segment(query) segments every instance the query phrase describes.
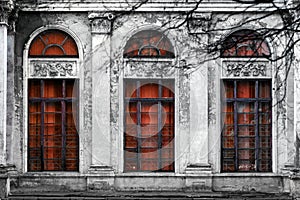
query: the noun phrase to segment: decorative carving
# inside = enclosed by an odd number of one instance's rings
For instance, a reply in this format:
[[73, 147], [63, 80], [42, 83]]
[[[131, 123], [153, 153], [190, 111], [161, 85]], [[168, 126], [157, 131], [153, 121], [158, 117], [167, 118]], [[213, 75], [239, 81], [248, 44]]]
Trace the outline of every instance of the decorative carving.
[[228, 77], [268, 77], [271, 75], [270, 68], [268, 68], [267, 62], [229, 62], [225, 64], [225, 68], [223, 63], [223, 76]]
[[211, 18], [211, 14], [210, 13], [200, 14], [196, 13], [198, 14], [194, 14], [190, 20], [188, 22], [188, 28], [190, 33], [198, 34], [205, 33], [208, 31]]
[[186, 68], [186, 64], [185, 60], [181, 60], [180, 62], [179, 81], [179, 117], [180, 125], [184, 127], [189, 127], [190, 117], [190, 81], [189, 74], [187, 73], [185, 73], [184, 69]]
[[209, 66], [208, 69], [208, 119], [209, 125], [214, 125], [216, 124], [217, 114], [217, 100], [216, 93], [217, 95], [216, 88], [216, 73], [215, 66]]
[[171, 61], [168, 62], [164, 61], [128, 61], [126, 65], [125, 72], [125, 77], [174, 77], [175, 73], [175, 67], [173, 66]]
[[73, 77], [77, 76], [76, 62], [74, 61], [70, 61], [68, 62], [64, 61], [60, 62], [44, 61], [32, 61], [30, 65], [30, 76], [33, 77]]
[[0, 1], [0, 23], [3, 23], [8, 24], [8, 20], [10, 16], [10, 15], [14, 9], [15, 5], [14, 6], [14, 1], [12, 0], [2, 0], [4, 1]]
[[93, 19], [91, 23], [92, 29], [92, 33], [103, 34], [107, 34], [111, 33], [112, 23], [108, 18], [97, 18]]

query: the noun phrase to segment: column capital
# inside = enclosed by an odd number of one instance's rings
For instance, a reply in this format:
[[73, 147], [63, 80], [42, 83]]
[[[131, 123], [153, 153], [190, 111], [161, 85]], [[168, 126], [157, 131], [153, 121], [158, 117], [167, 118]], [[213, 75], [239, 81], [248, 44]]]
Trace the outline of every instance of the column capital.
[[92, 33], [97, 34], [110, 34], [112, 30], [112, 23], [115, 17], [116, 16], [112, 13], [103, 13], [91, 12], [93, 13], [89, 13], [88, 17], [91, 22], [91, 25]]
[[13, 0], [0, 0], [0, 24], [4, 24], [8, 26], [8, 22], [10, 15], [14, 9], [15, 5], [15, 1]]

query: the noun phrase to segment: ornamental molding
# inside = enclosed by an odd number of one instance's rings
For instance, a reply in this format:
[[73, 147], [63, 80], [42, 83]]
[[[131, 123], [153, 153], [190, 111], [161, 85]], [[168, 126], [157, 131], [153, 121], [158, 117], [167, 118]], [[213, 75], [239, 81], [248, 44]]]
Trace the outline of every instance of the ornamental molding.
[[176, 73], [175, 67], [172, 63], [172, 61], [163, 61], [165, 62], [159, 61], [127, 61], [125, 65], [124, 74], [125, 78], [137, 78], [144, 77], [149, 78], [154, 77], [158, 77], [162, 78], [163, 77], [175, 77], [175, 71]]
[[3, 23], [8, 24], [8, 20], [14, 8], [14, 4], [13, 0], [3, 0], [1, 1], [0, 2], [0, 23]]
[[207, 33], [207, 31], [208, 31], [211, 19], [211, 13], [195, 13], [192, 17], [192, 18], [188, 20], [188, 27], [189, 33], [194, 34], [200, 34]]
[[91, 32], [95, 34], [110, 34], [112, 30], [112, 21], [115, 17], [113, 13], [90, 13], [89, 16], [88, 16], [91, 22]]
[[61, 77], [66, 78], [71, 77], [73, 78], [78, 76], [78, 71], [77, 62], [75, 61], [50, 61], [32, 60], [34, 61], [30, 61], [29, 68], [29, 77], [34, 78], [59, 78]]
[[222, 76], [228, 78], [255, 78], [260, 77], [271, 78], [271, 67], [269, 62], [267, 61], [224, 61], [222, 65]]

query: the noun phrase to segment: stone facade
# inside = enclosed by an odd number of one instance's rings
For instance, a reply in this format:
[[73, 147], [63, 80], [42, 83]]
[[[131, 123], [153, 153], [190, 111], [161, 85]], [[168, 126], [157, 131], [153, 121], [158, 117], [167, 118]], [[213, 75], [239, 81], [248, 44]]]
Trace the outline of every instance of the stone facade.
[[[300, 49], [299, 43], [295, 45], [293, 58], [275, 59], [280, 56], [289, 40], [283, 35], [278, 34], [269, 42], [272, 58], [226, 58], [220, 56], [220, 51], [212, 50], [210, 44], [216, 44], [234, 31], [245, 29], [256, 30], [280, 26], [281, 16], [275, 13], [270, 15], [272, 8], [268, 3], [256, 4], [252, 6], [231, 1], [204, 1], [198, 5], [195, 1], [178, 1], [174, 2], [153, 0], [146, 3], [142, 1], [99, 1], [95, 0], [73, 1], [30, 0], [22, 1], [5, 1], [1, 2], [0, 31], [0, 171], [0, 198], [27, 192], [74, 192], [121, 191], [158, 191], [219, 192], [227, 193], [242, 192], [254, 192], [276, 194], [289, 194], [295, 197], [300, 197], [299, 164], [300, 133], [299, 97], [300, 79], [299, 75]], [[50, 171], [44, 172], [33, 172], [28, 170], [28, 99], [27, 92], [29, 79], [54, 79], [57, 78], [76, 78], [79, 82], [80, 103], [79, 110], [79, 172]], [[231, 78], [239, 80], [246, 79], [272, 79], [272, 172], [227, 173], [221, 172], [221, 106], [222, 80]], [[175, 172], [124, 172], [124, 82], [128, 79], [174, 79], [175, 109], [175, 150]], [[33, 58], [28, 56], [30, 45], [34, 37], [49, 28], [64, 31], [74, 38], [78, 48], [78, 58]], [[136, 33], [144, 30], [156, 30], [164, 33], [169, 39], [174, 47], [175, 58], [124, 58], [123, 53], [127, 41]], [[279, 0], [275, 0], [277, 6], [286, 6]], [[245, 19], [256, 19], [244, 24]], [[300, 36], [295, 34], [295, 41]]]

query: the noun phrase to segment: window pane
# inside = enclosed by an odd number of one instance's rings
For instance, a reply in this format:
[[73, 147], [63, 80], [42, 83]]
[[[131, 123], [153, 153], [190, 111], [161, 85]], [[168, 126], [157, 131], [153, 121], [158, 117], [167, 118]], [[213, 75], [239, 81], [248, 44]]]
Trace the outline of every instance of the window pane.
[[223, 161], [223, 171], [231, 172], [235, 171], [234, 162], [234, 160], [232, 159], [228, 160], [228, 159], [224, 160]]
[[65, 89], [66, 97], [71, 97], [76, 98], [78, 95], [78, 81], [74, 80], [66, 80], [65, 83]]
[[140, 92], [140, 97], [143, 98], [158, 98], [159, 96], [158, 91], [159, 93], [158, 88], [158, 84], [152, 83], [141, 83]]
[[234, 137], [233, 137], [225, 136], [227, 137], [223, 137], [223, 148], [234, 148]]
[[259, 135], [262, 136], [267, 136], [271, 135], [271, 125], [259, 125]]
[[223, 136], [234, 136], [234, 126], [225, 126], [223, 132]]
[[39, 80], [30, 80], [29, 83], [29, 91], [28, 89], [29, 94], [29, 98], [36, 97], [41, 97], [41, 81]]
[[224, 81], [223, 84], [224, 84], [225, 94], [225, 98], [234, 98], [234, 82], [232, 81]]
[[162, 84], [163, 84], [162, 89], [162, 97], [174, 97], [175, 90], [174, 89], [174, 85], [173, 81], [163, 81]]
[[62, 92], [62, 81], [60, 80], [46, 80], [48, 81], [44, 81], [43, 96], [43, 97], [48, 98], [52, 98], [63, 97]]
[[250, 126], [248, 125], [244, 126], [238, 126], [238, 131], [237, 129], [238, 133], [237, 131], [238, 136], [255, 136], [255, 125]]
[[255, 98], [255, 81], [237, 81], [237, 98]]
[[271, 102], [270, 101], [268, 102], [260, 102], [259, 105], [259, 112], [267, 113], [268, 111], [270, 114], [271, 110], [272, 106], [271, 107]]
[[125, 89], [124, 87], [125, 93], [125, 97], [130, 97], [134, 98], [137, 97], [137, 83], [134, 81], [126, 81], [125, 84]]
[[262, 98], [270, 98], [271, 96], [271, 85], [270, 81], [260, 81], [259, 84], [259, 97]]
[[242, 138], [238, 138], [238, 148], [255, 148], [255, 138], [253, 137], [246, 137]]

